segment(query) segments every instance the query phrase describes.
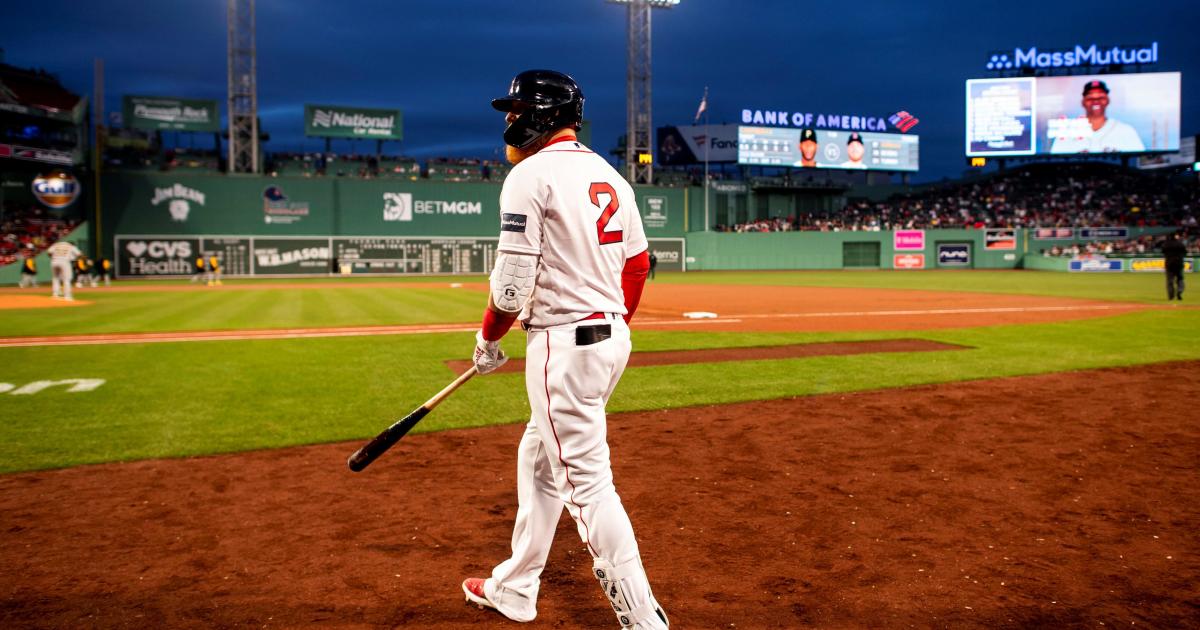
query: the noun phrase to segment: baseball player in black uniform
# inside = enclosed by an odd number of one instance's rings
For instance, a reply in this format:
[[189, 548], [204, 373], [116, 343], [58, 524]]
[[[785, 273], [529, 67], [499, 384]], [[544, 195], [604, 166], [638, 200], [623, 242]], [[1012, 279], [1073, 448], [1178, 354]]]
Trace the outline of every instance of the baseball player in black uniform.
[[1164, 256], [1168, 300], [1182, 300], [1182, 294], [1184, 290], [1184, 258], [1187, 252], [1185, 245], [1179, 240], [1175, 234], [1170, 234], [1161, 248]]

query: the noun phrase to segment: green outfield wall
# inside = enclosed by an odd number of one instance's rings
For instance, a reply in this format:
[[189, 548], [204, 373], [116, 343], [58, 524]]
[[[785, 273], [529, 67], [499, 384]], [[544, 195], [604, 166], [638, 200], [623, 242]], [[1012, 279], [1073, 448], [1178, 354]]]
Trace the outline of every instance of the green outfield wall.
[[[111, 173], [104, 176], [102, 188], [103, 218], [106, 235], [168, 235], [314, 236], [493, 237], [498, 233], [500, 184], [413, 181], [381, 179], [305, 178], [153, 173]], [[640, 187], [635, 190], [647, 234], [651, 238], [682, 238], [687, 196], [685, 189]]]
[[[244, 176], [190, 173], [107, 172], [101, 179], [101, 241], [88, 252], [113, 259], [122, 275], [175, 275], [185, 260], [206, 252], [229, 258], [228, 272], [242, 274], [409, 273], [474, 273], [491, 259], [498, 228], [500, 184], [379, 179]], [[834, 232], [720, 233], [703, 230], [705, 226], [831, 210], [836, 198], [820, 191], [791, 195], [751, 190], [741, 182], [719, 182], [709, 191], [707, 212], [703, 188], [636, 187], [635, 192], [646, 229], [664, 270], [685, 267], [690, 270], [787, 269], [962, 269], [1063, 268], [1061, 261], [1034, 258], [1051, 247], [1095, 240], [1117, 240], [1164, 232], [1165, 228], [1087, 228]], [[16, 282], [16, 265], [0, 270], [0, 283]], [[49, 267], [39, 259], [40, 272]], [[86, 239], [87, 229], [75, 232]]]

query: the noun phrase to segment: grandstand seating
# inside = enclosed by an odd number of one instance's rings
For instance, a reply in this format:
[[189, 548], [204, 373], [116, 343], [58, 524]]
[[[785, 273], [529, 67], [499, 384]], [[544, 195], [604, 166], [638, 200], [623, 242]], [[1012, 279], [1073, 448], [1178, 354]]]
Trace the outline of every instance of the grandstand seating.
[[449, 158], [434, 158], [428, 162], [426, 170], [428, 179], [436, 181], [465, 182], [473, 182], [484, 181], [484, 172], [483, 163], [477, 159]]
[[16, 262], [22, 252], [36, 254], [42, 251], [75, 228], [79, 222], [77, 218], [54, 214], [34, 205], [24, 205], [6, 202], [0, 211], [0, 266]]

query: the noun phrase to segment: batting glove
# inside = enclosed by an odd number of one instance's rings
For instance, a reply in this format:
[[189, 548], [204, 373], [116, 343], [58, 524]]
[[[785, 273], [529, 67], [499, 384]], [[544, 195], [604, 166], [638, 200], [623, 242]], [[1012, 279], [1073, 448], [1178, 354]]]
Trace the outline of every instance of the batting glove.
[[476, 338], [476, 345], [473, 360], [479, 375], [485, 375], [497, 369], [507, 362], [508, 358], [501, 348], [498, 341], [488, 341], [483, 338], [482, 331], [477, 331]]

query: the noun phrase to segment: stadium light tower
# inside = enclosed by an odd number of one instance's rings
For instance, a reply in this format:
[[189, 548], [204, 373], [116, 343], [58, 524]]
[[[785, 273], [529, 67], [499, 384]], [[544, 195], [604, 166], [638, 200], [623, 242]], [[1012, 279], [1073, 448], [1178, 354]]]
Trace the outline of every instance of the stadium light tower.
[[228, 24], [228, 172], [235, 173], [257, 173], [259, 169], [259, 137], [257, 109], [255, 25], [255, 0], [228, 0], [227, 20]]
[[627, 178], [632, 184], [651, 184], [653, 179], [652, 148], [651, 87], [652, 83], [651, 62], [651, 11], [656, 8], [667, 9], [679, 4], [680, 0], [607, 0], [612, 3], [626, 5], [628, 18], [627, 89], [627, 121], [626, 156]]

